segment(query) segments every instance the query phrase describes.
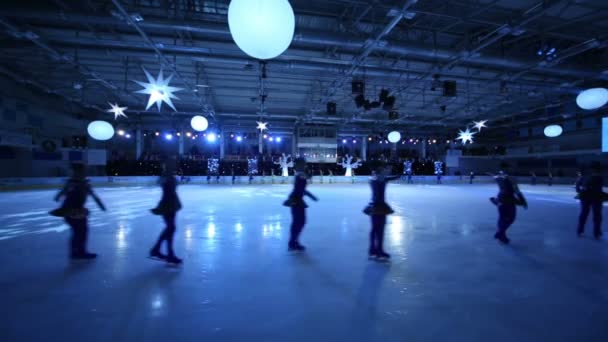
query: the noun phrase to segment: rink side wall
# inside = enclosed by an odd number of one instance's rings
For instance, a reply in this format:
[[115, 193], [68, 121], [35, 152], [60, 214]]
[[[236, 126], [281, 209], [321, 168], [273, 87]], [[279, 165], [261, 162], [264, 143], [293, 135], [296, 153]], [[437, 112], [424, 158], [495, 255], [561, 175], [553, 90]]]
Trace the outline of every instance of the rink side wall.
[[[65, 182], [67, 178], [63, 177], [29, 177], [27, 178], [0, 178], [0, 190], [6, 191], [51, 188], [60, 188]], [[109, 186], [156, 186], [159, 177], [151, 176], [127, 176], [123, 177], [88, 177], [91, 185], [104, 187]], [[366, 184], [369, 180], [369, 176], [359, 176], [353, 177], [337, 176], [329, 177], [314, 176], [310, 182], [313, 184], [347, 184], [351, 183], [362, 184]], [[212, 185], [219, 184], [230, 185], [232, 181], [230, 176], [224, 176], [220, 177], [219, 181], [213, 176], [209, 183], [206, 176], [194, 176], [192, 177], [187, 177], [180, 182], [184, 184]], [[251, 184], [258, 185], [293, 184], [293, 176], [287, 177], [277, 177], [266, 176], [264, 177], [255, 177]], [[469, 178], [465, 176], [445, 176], [441, 178], [443, 184], [451, 184], [456, 185], [469, 183]], [[437, 180], [435, 176], [414, 176], [413, 180], [415, 184], [436, 184]], [[474, 180], [474, 184], [493, 183], [493, 178], [490, 176], [476, 176]], [[554, 184], [558, 184], [573, 185], [575, 181], [573, 178], [563, 177], [565, 178], [554, 178]], [[235, 185], [249, 185], [249, 178], [246, 176], [240, 176], [235, 178]], [[546, 184], [548, 180], [542, 177], [537, 177], [537, 184]], [[530, 183], [529, 177], [518, 177], [520, 183]], [[400, 183], [405, 183], [404, 177]]]

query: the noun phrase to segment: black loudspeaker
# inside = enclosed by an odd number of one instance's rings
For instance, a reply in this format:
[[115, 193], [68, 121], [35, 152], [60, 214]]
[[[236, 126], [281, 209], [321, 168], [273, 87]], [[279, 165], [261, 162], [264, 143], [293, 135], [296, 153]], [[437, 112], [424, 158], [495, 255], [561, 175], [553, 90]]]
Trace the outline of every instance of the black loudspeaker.
[[351, 86], [352, 84], [352, 94], [355, 95], [364, 95], [365, 91], [365, 83], [362, 81], [357, 81], [359, 80], [355, 81], [352, 81]]
[[457, 96], [457, 85], [456, 81], [450, 80], [443, 82], [443, 96], [449, 97], [453, 97]]
[[391, 120], [397, 120], [399, 116], [399, 113], [396, 111], [390, 111], [388, 114], [388, 119]]
[[379, 101], [382, 102], [386, 102], [389, 97], [389, 91], [385, 89], [382, 89], [379, 95]]
[[387, 111], [391, 111], [393, 108], [396, 100], [394, 96], [389, 96], [382, 102], [384, 102], [383, 109]]
[[327, 114], [330, 115], [336, 115], [337, 113], [337, 107], [335, 102], [328, 102], [327, 105]]
[[355, 98], [355, 103], [358, 108], [360, 108], [364, 106], [365, 104], [365, 99], [364, 95], [357, 95]]

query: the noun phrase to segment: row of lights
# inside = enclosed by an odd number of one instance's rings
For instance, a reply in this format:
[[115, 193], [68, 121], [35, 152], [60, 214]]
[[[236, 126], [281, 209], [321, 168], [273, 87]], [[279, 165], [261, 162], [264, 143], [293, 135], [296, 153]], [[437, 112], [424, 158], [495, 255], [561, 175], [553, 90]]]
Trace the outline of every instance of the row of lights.
[[[202, 136], [209, 142], [215, 142], [219, 137], [220, 139], [222, 135], [211, 132], [209, 133], [203, 133]], [[180, 132], [172, 132], [168, 133], [164, 133], [162, 134], [165, 139], [169, 141], [173, 140], [174, 136], [180, 137], [182, 133]], [[269, 141], [278, 143], [282, 142], [282, 137], [275, 137], [264, 134], [263, 138]], [[129, 139], [133, 136], [129, 133], [122, 129], [117, 130], [118, 135], [127, 139]], [[237, 142], [242, 142], [244, 138], [242, 135], [231, 133], [229, 137]], [[199, 137], [199, 134], [194, 134], [190, 132], [186, 132], [185, 137], [195, 140]], [[160, 131], [156, 131], [151, 134], [156, 137], [162, 136]], [[143, 136], [148, 136], [149, 133], [144, 132]]]
[[[380, 138], [376, 137], [376, 138], [370, 136], [369, 138], [368, 136], [368, 141], [372, 141], [377, 140], [379, 144], [389, 144], [388, 140], [384, 138]], [[401, 141], [401, 144], [411, 143], [417, 145], [420, 141], [420, 139], [417, 139], [411, 138], [408, 140], [405, 139]], [[428, 139], [426, 144], [437, 144], [439, 140], [435, 139]], [[342, 139], [342, 144], [347, 144], [350, 140], [351, 139]], [[357, 139], [353, 139], [351, 143], [357, 143]], [[450, 144], [451, 140], [447, 139], [449, 140], [446, 140], [446, 144]]]

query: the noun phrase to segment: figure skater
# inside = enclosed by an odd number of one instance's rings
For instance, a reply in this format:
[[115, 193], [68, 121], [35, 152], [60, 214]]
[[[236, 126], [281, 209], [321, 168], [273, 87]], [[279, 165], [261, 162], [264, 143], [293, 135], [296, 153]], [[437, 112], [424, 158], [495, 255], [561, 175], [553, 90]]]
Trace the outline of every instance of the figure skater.
[[443, 171], [443, 163], [440, 161], [435, 161], [434, 164], [435, 171], [434, 172], [437, 177], [437, 184], [442, 184], [441, 177], [442, 179]]
[[412, 178], [413, 172], [412, 168], [413, 164], [411, 160], [410, 161], [409, 159], [404, 162], [404, 173], [406, 176], [406, 180], [407, 184], [413, 184], [413, 182]]
[[603, 234], [601, 229], [602, 217], [602, 212], [603, 202], [607, 200], [608, 194], [603, 193], [603, 179], [601, 175], [601, 167], [599, 163], [593, 163], [591, 167], [591, 175], [579, 177], [576, 184], [577, 198], [580, 200], [581, 206], [577, 231], [579, 237], [583, 235], [586, 222], [590, 211], [593, 211], [594, 237], [599, 240]]
[[552, 186], [553, 184], [553, 177], [552, 172], [549, 172], [548, 177], [548, 186]]
[[510, 241], [506, 234], [507, 229], [512, 225], [516, 217], [516, 206], [520, 205], [527, 209], [527, 203], [525, 198], [519, 189], [515, 179], [509, 177], [505, 171], [507, 167], [503, 165], [503, 169], [494, 178], [498, 185], [499, 189], [498, 196], [490, 198], [490, 201], [497, 206], [499, 215], [497, 226], [497, 231], [494, 238], [507, 245]]
[[299, 237], [306, 222], [306, 215], [305, 213], [307, 206], [303, 199], [304, 195], [308, 196], [315, 201], [319, 199], [306, 190], [308, 176], [305, 170], [306, 168], [306, 161], [302, 158], [297, 158], [294, 164], [294, 168], [296, 172], [294, 179], [294, 188], [288, 198], [283, 204], [285, 206], [291, 207], [292, 221], [288, 246], [288, 251], [305, 251], [306, 249], [299, 241]]
[[370, 184], [372, 192], [372, 198], [370, 203], [364, 208], [363, 212], [371, 217], [370, 245], [368, 252], [369, 258], [389, 259], [390, 255], [384, 251], [383, 244], [386, 220], [386, 216], [394, 212], [392, 208], [386, 203], [385, 198], [386, 185], [388, 181], [397, 180], [401, 176], [389, 176], [390, 168], [385, 168], [380, 165], [372, 174], [370, 180]]
[[537, 177], [535, 173], [536, 172], [530, 172], [531, 176], [531, 183], [532, 185], [536, 185]]
[[76, 163], [71, 165], [72, 171], [72, 177], [68, 179], [64, 187], [55, 197], [55, 201], [59, 201], [62, 197], [66, 197], [61, 207], [50, 212], [52, 216], [63, 217], [70, 227], [72, 232], [70, 243], [70, 259], [94, 259], [98, 255], [87, 250], [88, 227], [87, 217], [90, 211], [85, 206], [86, 200], [89, 195], [93, 198], [101, 210], [106, 211], [105, 207], [99, 198], [93, 191], [85, 176], [85, 165]]
[[475, 177], [475, 173], [472, 171], [471, 171], [469, 176], [469, 180], [470, 184], [473, 184], [473, 181]]
[[236, 181], [236, 177], [234, 169], [234, 165], [232, 165], [231, 168], [231, 175], [232, 185], [234, 185]]
[[[173, 247], [173, 242], [176, 229], [176, 225], [175, 221], [177, 212], [182, 208], [182, 206], [176, 191], [177, 183], [170, 166], [166, 162], [163, 165], [163, 172], [159, 179], [159, 183], [162, 188], [162, 197], [156, 208], [151, 210], [153, 214], [162, 216], [166, 226], [160, 235], [157, 241], [150, 251], [149, 254], [151, 258], [162, 260], [174, 264], [181, 264], [182, 260], [175, 255]], [[166, 241], [167, 248], [167, 255], [161, 253], [161, 244]]]

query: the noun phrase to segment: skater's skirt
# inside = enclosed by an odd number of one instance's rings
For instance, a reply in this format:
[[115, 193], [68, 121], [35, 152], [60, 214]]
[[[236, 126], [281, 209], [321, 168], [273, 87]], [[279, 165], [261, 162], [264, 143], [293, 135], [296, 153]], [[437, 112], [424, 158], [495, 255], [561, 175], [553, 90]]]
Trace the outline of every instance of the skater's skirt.
[[171, 203], [164, 203], [161, 201], [156, 208], [150, 210], [155, 215], [161, 215], [174, 214], [182, 208], [181, 204], [179, 201]]
[[374, 216], [379, 215], [389, 215], [393, 213], [394, 213], [394, 211], [387, 203], [383, 202], [384, 203], [371, 203], [367, 206], [364, 208], [363, 212], [368, 215]]
[[291, 197], [284, 201], [283, 205], [289, 207], [299, 207], [308, 208], [308, 206], [304, 200], [301, 198]]
[[85, 208], [72, 208], [60, 207], [49, 212], [50, 215], [58, 217], [70, 218], [75, 219], [80, 219], [85, 218], [89, 215], [89, 210]]

